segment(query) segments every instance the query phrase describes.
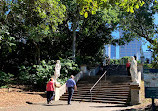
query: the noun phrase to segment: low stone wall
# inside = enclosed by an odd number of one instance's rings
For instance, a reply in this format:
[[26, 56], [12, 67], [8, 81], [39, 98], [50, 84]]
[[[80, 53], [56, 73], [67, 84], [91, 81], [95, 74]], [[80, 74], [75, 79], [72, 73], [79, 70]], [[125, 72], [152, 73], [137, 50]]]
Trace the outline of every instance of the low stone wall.
[[60, 95], [61, 97], [63, 93], [64, 94], [66, 91], [66, 84], [62, 85], [60, 88], [56, 88], [55, 91], [55, 101], [59, 100], [60, 99]]
[[100, 70], [100, 66], [96, 66], [98, 67], [95, 67], [91, 69], [90, 70], [88, 74], [90, 76], [96, 76], [96, 75], [99, 71]]
[[78, 82], [82, 77], [83, 79], [84, 74], [81, 70], [75, 77], [75, 81]]

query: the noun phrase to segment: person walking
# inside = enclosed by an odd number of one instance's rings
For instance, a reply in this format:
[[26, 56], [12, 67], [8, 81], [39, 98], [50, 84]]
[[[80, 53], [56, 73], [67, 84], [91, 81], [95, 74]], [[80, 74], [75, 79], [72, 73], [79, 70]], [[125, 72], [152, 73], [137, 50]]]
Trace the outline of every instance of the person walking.
[[54, 96], [55, 86], [56, 85], [53, 79], [54, 78], [50, 78], [50, 80], [47, 84], [46, 87], [47, 95], [46, 93], [47, 100], [47, 104], [50, 104], [53, 99]]
[[129, 59], [126, 64], [126, 69], [129, 77], [130, 75], [131, 77], [130, 70], [130, 64]]
[[76, 82], [74, 81], [74, 77], [75, 76], [71, 75], [70, 79], [67, 80], [66, 85], [68, 93], [68, 105], [72, 105], [70, 104], [74, 91], [74, 89], [77, 90]]

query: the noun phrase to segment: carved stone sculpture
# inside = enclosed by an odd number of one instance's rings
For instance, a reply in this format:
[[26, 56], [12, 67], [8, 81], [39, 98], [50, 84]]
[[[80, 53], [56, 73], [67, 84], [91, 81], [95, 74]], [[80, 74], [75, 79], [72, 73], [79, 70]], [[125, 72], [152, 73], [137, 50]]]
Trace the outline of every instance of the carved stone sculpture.
[[137, 62], [133, 56], [131, 58], [131, 62], [130, 71], [133, 83], [138, 83], [138, 79], [137, 68]]
[[56, 80], [60, 75], [60, 68], [61, 70], [60, 60], [57, 60], [57, 62], [55, 66], [55, 70], [54, 75]]

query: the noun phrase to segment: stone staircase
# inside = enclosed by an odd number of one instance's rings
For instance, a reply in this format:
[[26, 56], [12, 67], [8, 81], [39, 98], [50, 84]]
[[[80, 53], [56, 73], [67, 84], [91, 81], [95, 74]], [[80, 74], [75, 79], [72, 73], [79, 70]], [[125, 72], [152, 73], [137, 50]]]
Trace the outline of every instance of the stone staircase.
[[[107, 72], [107, 75], [111, 76], [111, 75], [126, 75], [127, 76], [128, 74], [126, 70], [126, 66], [125, 65], [107, 65], [107, 66], [104, 66], [104, 70], [108, 70]], [[109, 69], [109, 70], [108, 69]]]
[[[131, 81], [129, 76], [123, 75], [114, 75], [108, 76], [106, 82], [104, 76], [101, 80], [95, 87], [92, 91], [92, 93], [90, 93], [90, 90], [91, 88], [99, 78], [101, 76], [99, 75], [96, 76], [89, 76], [85, 77], [79, 81], [78, 81], [77, 85], [78, 89], [78, 91], [75, 91], [72, 98], [72, 101], [89, 102], [91, 102], [91, 96], [92, 98], [92, 102], [110, 103], [117, 104], [128, 104], [130, 96], [129, 90], [130, 91], [129, 85]], [[61, 100], [66, 100], [67, 102], [68, 94], [68, 93], [64, 93], [60, 99]]]

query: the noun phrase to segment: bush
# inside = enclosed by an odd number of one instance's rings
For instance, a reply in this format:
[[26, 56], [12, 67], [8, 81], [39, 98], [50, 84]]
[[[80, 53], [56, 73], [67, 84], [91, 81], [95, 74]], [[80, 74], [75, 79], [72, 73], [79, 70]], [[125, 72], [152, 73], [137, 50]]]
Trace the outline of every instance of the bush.
[[0, 87], [3, 86], [4, 86], [10, 83], [12, 81], [11, 77], [12, 79], [13, 75], [9, 73], [8, 74], [2, 71], [0, 71]]
[[144, 64], [144, 67], [142, 68], [147, 69], [152, 69], [153, 68], [152, 64]]
[[77, 64], [80, 65], [81, 65], [85, 64], [90, 67], [94, 67], [99, 64], [103, 64], [102, 63], [103, 58], [102, 57], [98, 57], [86, 56], [83, 57], [77, 56], [76, 59]]
[[26, 66], [21, 66], [19, 69], [20, 73], [19, 71], [18, 81], [19, 79], [20, 83], [25, 84], [31, 84], [37, 87], [41, 87], [42, 89], [43, 85], [44, 87], [46, 83], [53, 73], [53, 67], [55, 66], [51, 65], [51, 62], [46, 63], [44, 60], [42, 60], [40, 65], [36, 65], [25, 67]]
[[61, 66], [61, 69], [60, 73], [61, 73], [59, 78], [62, 79], [67, 78], [65, 77], [70, 77], [70, 75], [76, 75], [80, 70], [78, 66], [73, 60], [67, 59], [61, 59], [61, 64], [60, 62]]
[[123, 61], [123, 64], [126, 64], [128, 60], [130, 60], [131, 57], [127, 56], [124, 57], [120, 59]]
[[[50, 61], [49, 60], [47, 64], [44, 60], [42, 60], [40, 65], [35, 65], [27, 67], [23, 66], [22, 65], [19, 69], [20, 72], [19, 73], [18, 81], [19, 79], [22, 84], [31, 84], [37, 87], [38, 88], [45, 89], [46, 84], [48, 81], [50, 77], [54, 75], [54, 70], [56, 69], [54, 69], [56, 62], [54, 60]], [[64, 84], [67, 80], [69, 76], [70, 78], [70, 75], [76, 75], [79, 71], [78, 65], [73, 61], [69, 59], [61, 59], [61, 67], [60, 74], [61, 72], [59, 79], [57, 81], [61, 83], [62, 84]]]
[[117, 59], [110, 59], [110, 64], [116, 64], [116, 65], [120, 64], [120, 61]]
[[66, 82], [69, 78], [67, 77], [63, 78], [60, 79], [59, 77], [57, 80], [61, 85], [65, 84]]
[[23, 84], [32, 84], [33, 82], [32, 74], [31, 73], [33, 69], [33, 68], [34, 67], [30, 66], [25, 67], [27, 66], [22, 66], [18, 68], [20, 69], [19, 70], [18, 79], [17, 78], [18, 82], [19, 82]]
[[36, 69], [36, 72], [33, 76], [33, 80], [35, 86], [36, 84], [36, 86], [41, 88], [44, 87], [45, 89], [45, 86], [49, 79], [53, 74], [54, 70], [53, 72], [54, 65], [51, 64], [51, 62], [46, 63], [44, 60], [40, 62], [42, 63], [40, 65], [36, 65], [32, 66]]

